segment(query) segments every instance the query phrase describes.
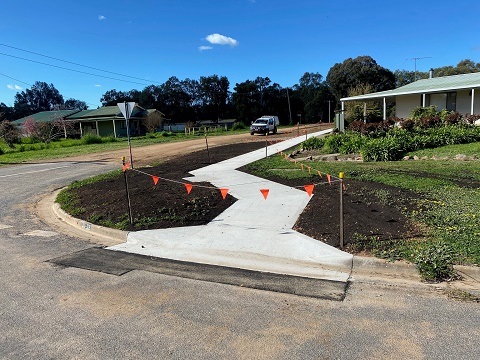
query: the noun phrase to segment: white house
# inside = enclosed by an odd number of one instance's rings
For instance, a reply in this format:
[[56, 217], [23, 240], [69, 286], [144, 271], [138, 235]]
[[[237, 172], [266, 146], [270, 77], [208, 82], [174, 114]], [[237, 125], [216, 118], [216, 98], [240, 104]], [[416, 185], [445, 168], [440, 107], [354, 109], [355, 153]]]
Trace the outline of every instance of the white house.
[[395, 100], [395, 116], [399, 118], [408, 118], [414, 108], [421, 106], [426, 107], [434, 105], [440, 110], [445, 109], [452, 111], [456, 111], [462, 114], [480, 114], [480, 72], [433, 78], [433, 70], [430, 70], [430, 78], [419, 80], [396, 89], [368, 94], [341, 98], [342, 111], [346, 102], [353, 101], [360, 101], [383, 100], [383, 119], [386, 120], [386, 106], [387, 100]]

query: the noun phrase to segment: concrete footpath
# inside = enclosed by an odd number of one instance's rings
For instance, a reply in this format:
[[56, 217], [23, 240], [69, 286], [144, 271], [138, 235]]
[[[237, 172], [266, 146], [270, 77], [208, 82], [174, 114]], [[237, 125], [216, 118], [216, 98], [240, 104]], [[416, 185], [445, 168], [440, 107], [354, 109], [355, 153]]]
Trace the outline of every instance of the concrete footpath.
[[[301, 136], [193, 171], [194, 176], [186, 179], [191, 182], [209, 182], [219, 188], [228, 188], [231, 195], [238, 199], [234, 204], [207, 225], [167, 229], [141, 231], [129, 233], [125, 243], [109, 247], [108, 249], [170, 259], [273, 273], [346, 282], [350, 275], [352, 264], [352, 255], [292, 230], [295, 222], [311, 198], [304, 190], [286, 186], [241, 172], [236, 169], [250, 163], [290, 148], [305, 140], [305, 136]], [[310, 137], [324, 135], [332, 130], [327, 130], [307, 135]], [[269, 196], [265, 200], [259, 189], [269, 189]]]

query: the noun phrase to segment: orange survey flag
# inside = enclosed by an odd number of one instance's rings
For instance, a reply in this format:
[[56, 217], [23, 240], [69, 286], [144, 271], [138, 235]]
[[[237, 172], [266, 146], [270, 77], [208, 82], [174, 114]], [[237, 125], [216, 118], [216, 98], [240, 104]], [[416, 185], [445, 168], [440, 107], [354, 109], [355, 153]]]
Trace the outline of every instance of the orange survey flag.
[[314, 188], [314, 184], [307, 184], [309, 185], [304, 185], [305, 190], [309, 196], [311, 196], [313, 192]]
[[265, 201], [267, 198], [269, 193], [269, 189], [260, 189], [260, 191], [264, 197]]
[[223, 199], [225, 199], [228, 193], [229, 189], [227, 188], [220, 188], [221, 196], [222, 194]]

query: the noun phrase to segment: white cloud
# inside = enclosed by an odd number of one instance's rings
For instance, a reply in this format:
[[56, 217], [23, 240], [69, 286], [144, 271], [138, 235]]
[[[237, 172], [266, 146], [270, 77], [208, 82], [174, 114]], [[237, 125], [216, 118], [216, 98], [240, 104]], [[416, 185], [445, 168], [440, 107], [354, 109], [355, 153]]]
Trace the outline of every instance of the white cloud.
[[206, 39], [209, 43], [213, 44], [222, 45], [229, 45], [233, 47], [238, 45], [238, 41], [230, 37], [225, 36], [217, 33], [213, 34], [211, 34], [206, 37]]
[[21, 87], [17, 85], [8, 84], [7, 87], [8, 89], [13, 90], [22, 90], [22, 87]]
[[98, 20], [104, 20], [107, 18], [105, 16], [101, 15], [99, 15], [98, 18]]
[[93, 86], [98, 87], [103, 87], [99, 84], [96, 84]]
[[204, 51], [213, 49], [213, 47], [209, 46], [199, 46], [198, 49], [200, 51]]

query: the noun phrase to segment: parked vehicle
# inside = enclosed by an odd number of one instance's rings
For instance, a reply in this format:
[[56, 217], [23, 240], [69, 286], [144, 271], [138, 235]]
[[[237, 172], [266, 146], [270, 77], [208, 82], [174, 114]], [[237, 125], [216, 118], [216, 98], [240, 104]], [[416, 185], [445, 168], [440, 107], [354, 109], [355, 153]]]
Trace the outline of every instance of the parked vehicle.
[[266, 134], [272, 133], [275, 134], [277, 133], [277, 128], [279, 125], [279, 121], [278, 116], [275, 116], [265, 115], [255, 120], [250, 127], [250, 131], [251, 135], [254, 135], [255, 133]]

